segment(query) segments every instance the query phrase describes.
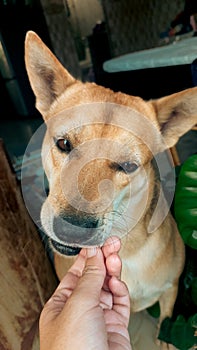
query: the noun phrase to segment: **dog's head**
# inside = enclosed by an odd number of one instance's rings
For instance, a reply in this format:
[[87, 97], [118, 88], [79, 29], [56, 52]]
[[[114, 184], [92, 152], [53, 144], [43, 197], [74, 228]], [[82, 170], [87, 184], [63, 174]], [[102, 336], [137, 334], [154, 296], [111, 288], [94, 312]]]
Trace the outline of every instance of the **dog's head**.
[[156, 193], [154, 172], [151, 161], [154, 155], [172, 146], [178, 141], [179, 137], [188, 131], [197, 121], [197, 88], [189, 89], [160, 99], [147, 102], [140, 98], [113, 91], [92, 83], [83, 83], [73, 78], [34, 32], [27, 32], [25, 44], [25, 57], [26, 67], [31, 85], [36, 97], [36, 106], [42, 115], [47, 126], [42, 153], [43, 164], [49, 183], [49, 194], [42, 208], [41, 217], [43, 228], [49, 236], [55, 249], [64, 254], [76, 254], [81, 246], [101, 245], [111, 233], [121, 236], [131, 230], [139, 222], [145, 222], [148, 215], [150, 221], [150, 212]]

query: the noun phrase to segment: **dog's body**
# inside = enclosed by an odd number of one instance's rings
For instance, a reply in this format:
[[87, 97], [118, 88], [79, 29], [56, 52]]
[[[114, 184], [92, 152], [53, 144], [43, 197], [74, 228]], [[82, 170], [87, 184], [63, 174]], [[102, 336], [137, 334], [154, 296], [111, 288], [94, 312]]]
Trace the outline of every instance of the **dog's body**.
[[[122, 243], [120, 254], [122, 261], [122, 279], [127, 283], [131, 297], [131, 312], [138, 312], [159, 301], [160, 305], [160, 324], [165, 317], [171, 317], [176, 298], [179, 278], [184, 266], [184, 245], [177, 229], [176, 224], [170, 213], [165, 213], [166, 203], [163, 197], [161, 209], [156, 207], [161, 193], [152, 162], [153, 155], [173, 146], [181, 136], [189, 130], [197, 121], [197, 88], [189, 89], [176, 94], [153, 101], [145, 102], [141, 98], [118, 93], [92, 83], [82, 83], [76, 80], [67, 72], [34, 32], [28, 32], [26, 39], [26, 49], [25, 53], [26, 65], [31, 85], [36, 97], [36, 105], [47, 124], [47, 130], [43, 146], [43, 165], [49, 181], [50, 192], [42, 208], [41, 217], [43, 228], [52, 240], [52, 244], [55, 250], [55, 263], [57, 274], [61, 279], [75, 258], [67, 255], [76, 255], [78, 247], [92, 245], [101, 245], [110, 234], [120, 236]], [[134, 115], [135, 125], [133, 131], [129, 124], [130, 110]], [[154, 229], [150, 229], [152, 217]], [[160, 135], [164, 143], [160, 144]], [[123, 119], [127, 113], [127, 119]], [[163, 344], [163, 348], [169, 348]]]

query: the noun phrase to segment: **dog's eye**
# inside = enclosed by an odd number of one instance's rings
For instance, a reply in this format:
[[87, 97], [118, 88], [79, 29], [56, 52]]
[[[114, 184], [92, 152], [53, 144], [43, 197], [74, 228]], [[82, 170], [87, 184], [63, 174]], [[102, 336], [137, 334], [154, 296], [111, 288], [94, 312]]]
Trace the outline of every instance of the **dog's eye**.
[[132, 162], [127, 161], [129, 162], [124, 162], [120, 164], [119, 163], [118, 170], [120, 171], [124, 171], [126, 173], [132, 173], [136, 170], [138, 169], [138, 165], [136, 163]]
[[67, 153], [71, 152], [72, 148], [72, 146], [69, 140], [67, 139], [60, 139], [56, 141], [56, 144], [58, 148], [62, 151]]

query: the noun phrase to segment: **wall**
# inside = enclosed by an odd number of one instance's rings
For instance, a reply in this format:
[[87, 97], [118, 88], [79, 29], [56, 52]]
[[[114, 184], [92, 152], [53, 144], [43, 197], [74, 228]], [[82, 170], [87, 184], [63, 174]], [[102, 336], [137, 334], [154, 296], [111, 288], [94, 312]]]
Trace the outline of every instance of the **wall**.
[[86, 37], [90, 35], [97, 21], [101, 20], [105, 20], [109, 37], [111, 53], [112, 57], [126, 53], [158, 46], [160, 40], [159, 36], [162, 31], [165, 31], [176, 14], [184, 8], [184, 0], [105, 0], [69, 0], [65, 1], [61, 0], [41, 0], [51, 39], [55, 52], [58, 57], [74, 76], [80, 77], [79, 60], [85, 60], [85, 48], [87, 44]]
[[78, 59], [77, 52], [68, 17], [67, 9], [64, 4], [64, 0], [41, 0], [41, 2], [46, 20], [50, 37], [54, 52], [57, 57], [60, 61], [71, 74], [76, 78], [81, 78], [81, 71]]
[[70, 10], [70, 21], [73, 28], [74, 32], [82, 37], [86, 37], [91, 34], [92, 34], [92, 30], [96, 23], [103, 20], [104, 16], [103, 12], [102, 7], [99, 0], [67, 0], [68, 5]]
[[163, 1], [159, 0], [102, 0], [102, 3], [108, 28], [108, 32], [111, 44], [112, 55], [117, 56], [122, 54], [152, 47], [158, 46], [159, 42], [159, 34], [164, 31], [165, 31], [176, 14], [184, 8], [184, 0], [167, 0]]

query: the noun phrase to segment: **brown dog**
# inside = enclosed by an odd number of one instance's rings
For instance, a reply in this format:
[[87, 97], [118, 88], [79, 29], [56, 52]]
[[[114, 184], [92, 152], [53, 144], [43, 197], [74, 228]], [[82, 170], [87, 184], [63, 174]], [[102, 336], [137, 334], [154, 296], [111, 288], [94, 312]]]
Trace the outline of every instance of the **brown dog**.
[[[122, 243], [120, 254], [122, 261], [122, 279], [127, 283], [131, 298], [131, 312], [138, 312], [159, 301], [160, 307], [160, 324], [164, 318], [171, 316], [176, 298], [179, 278], [184, 265], [184, 245], [162, 193], [158, 172], [162, 176], [162, 167], [166, 167], [167, 157], [155, 166], [152, 161], [156, 154], [165, 155], [164, 151], [174, 145], [182, 135], [188, 131], [197, 121], [197, 88], [192, 88], [160, 99], [147, 102], [138, 97], [117, 93], [93, 83], [83, 83], [75, 79], [69, 74], [36, 34], [31, 31], [27, 33], [25, 44], [25, 60], [30, 83], [36, 97], [36, 106], [42, 115], [47, 125], [47, 130], [43, 145], [42, 155], [44, 168], [49, 182], [50, 192], [41, 210], [41, 220], [43, 228], [51, 240], [54, 249], [56, 270], [60, 280], [75, 258], [67, 255], [77, 255], [81, 246], [100, 245], [112, 234], [121, 237]], [[163, 344], [162, 348], [168, 349], [168, 345]]]

